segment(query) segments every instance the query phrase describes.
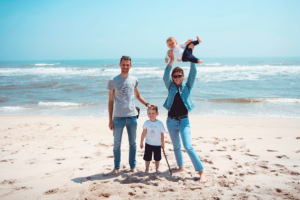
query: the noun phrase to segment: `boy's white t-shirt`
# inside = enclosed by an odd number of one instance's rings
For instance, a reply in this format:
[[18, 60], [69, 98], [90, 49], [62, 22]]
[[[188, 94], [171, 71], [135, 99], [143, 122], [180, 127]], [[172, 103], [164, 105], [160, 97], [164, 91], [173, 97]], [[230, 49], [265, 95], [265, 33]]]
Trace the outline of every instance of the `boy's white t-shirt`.
[[[186, 47], [186, 45], [183, 41], [182, 43], [178, 43], [173, 50], [173, 53], [175, 61], [180, 62], [181, 62], [183, 53]], [[169, 60], [171, 59], [168, 55], [168, 51], [167, 54], [165, 58], [168, 58]]]
[[144, 123], [143, 128], [143, 129], [147, 129], [147, 133], [145, 139], [146, 137], [146, 143], [150, 145], [157, 146], [161, 146], [161, 133], [165, 132], [166, 131], [162, 122], [158, 120], [155, 122], [151, 122], [151, 120], [148, 120]]

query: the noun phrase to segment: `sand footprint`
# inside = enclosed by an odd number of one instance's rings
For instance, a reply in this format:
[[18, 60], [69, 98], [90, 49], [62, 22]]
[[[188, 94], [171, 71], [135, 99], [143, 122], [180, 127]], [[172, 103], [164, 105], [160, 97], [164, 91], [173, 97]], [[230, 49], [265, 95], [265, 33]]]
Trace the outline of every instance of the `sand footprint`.
[[50, 195], [58, 192], [59, 189], [57, 188], [53, 189], [47, 191], [42, 194], [46, 195]]
[[276, 150], [269, 150], [268, 148], [267, 152], [279, 152]]
[[260, 156], [252, 154], [246, 153], [244, 154], [252, 157], [258, 157]]
[[268, 167], [266, 166], [258, 166], [265, 169], [268, 169]]
[[62, 161], [67, 159], [65, 158], [57, 158], [54, 160], [58, 161]]
[[230, 160], [232, 160], [232, 157], [229, 155], [228, 155], [224, 156], [224, 157]]
[[1, 182], [0, 181], [0, 185], [8, 185], [6, 184], [11, 185], [12, 185], [18, 182], [16, 179], [11, 179], [9, 180], [5, 180]]
[[282, 158], [289, 159], [289, 157], [285, 155], [281, 155], [283, 156], [276, 156], [276, 157], [281, 159]]
[[84, 159], [92, 159], [92, 157], [88, 156], [85, 156], [80, 158]]

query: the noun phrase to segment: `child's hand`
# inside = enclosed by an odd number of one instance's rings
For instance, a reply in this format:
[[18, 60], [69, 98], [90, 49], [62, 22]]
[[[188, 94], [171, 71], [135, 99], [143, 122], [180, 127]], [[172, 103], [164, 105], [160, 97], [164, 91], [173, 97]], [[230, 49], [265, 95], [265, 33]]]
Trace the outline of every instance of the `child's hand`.
[[163, 150], [164, 148], [164, 144], [162, 142], [161, 147]]
[[169, 59], [167, 57], [166, 59], [165, 57], [165, 61], [167, 64]]
[[140, 146], [141, 149], [143, 149], [143, 143], [141, 143]]
[[193, 41], [193, 39], [189, 39], [187, 42], [187, 44], [188, 44]]

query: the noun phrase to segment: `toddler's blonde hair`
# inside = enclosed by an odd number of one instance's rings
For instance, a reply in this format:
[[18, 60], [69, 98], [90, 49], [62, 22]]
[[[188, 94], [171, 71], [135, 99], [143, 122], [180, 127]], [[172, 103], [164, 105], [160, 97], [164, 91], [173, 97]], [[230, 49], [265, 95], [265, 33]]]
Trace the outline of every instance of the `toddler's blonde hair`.
[[167, 44], [169, 40], [170, 41], [175, 40], [176, 44], [177, 42], [175, 37], [169, 37], [166, 42]]

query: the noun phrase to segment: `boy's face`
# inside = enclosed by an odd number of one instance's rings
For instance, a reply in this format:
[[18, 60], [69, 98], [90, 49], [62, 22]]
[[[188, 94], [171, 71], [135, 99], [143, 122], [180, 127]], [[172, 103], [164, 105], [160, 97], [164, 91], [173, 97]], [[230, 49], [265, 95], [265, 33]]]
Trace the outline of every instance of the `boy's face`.
[[172, 50], [174, 49], [177, 44], [177, 42], [173, 39], [167, 42], [167, 46]]
[[147, 112], [147, 116], [148, 114], [149, 119], [153, 121], [156, 120], [156, 116], [157, 117], [159, 113], [156, 112], [156, 110], [149, 110], [148, 108]]

